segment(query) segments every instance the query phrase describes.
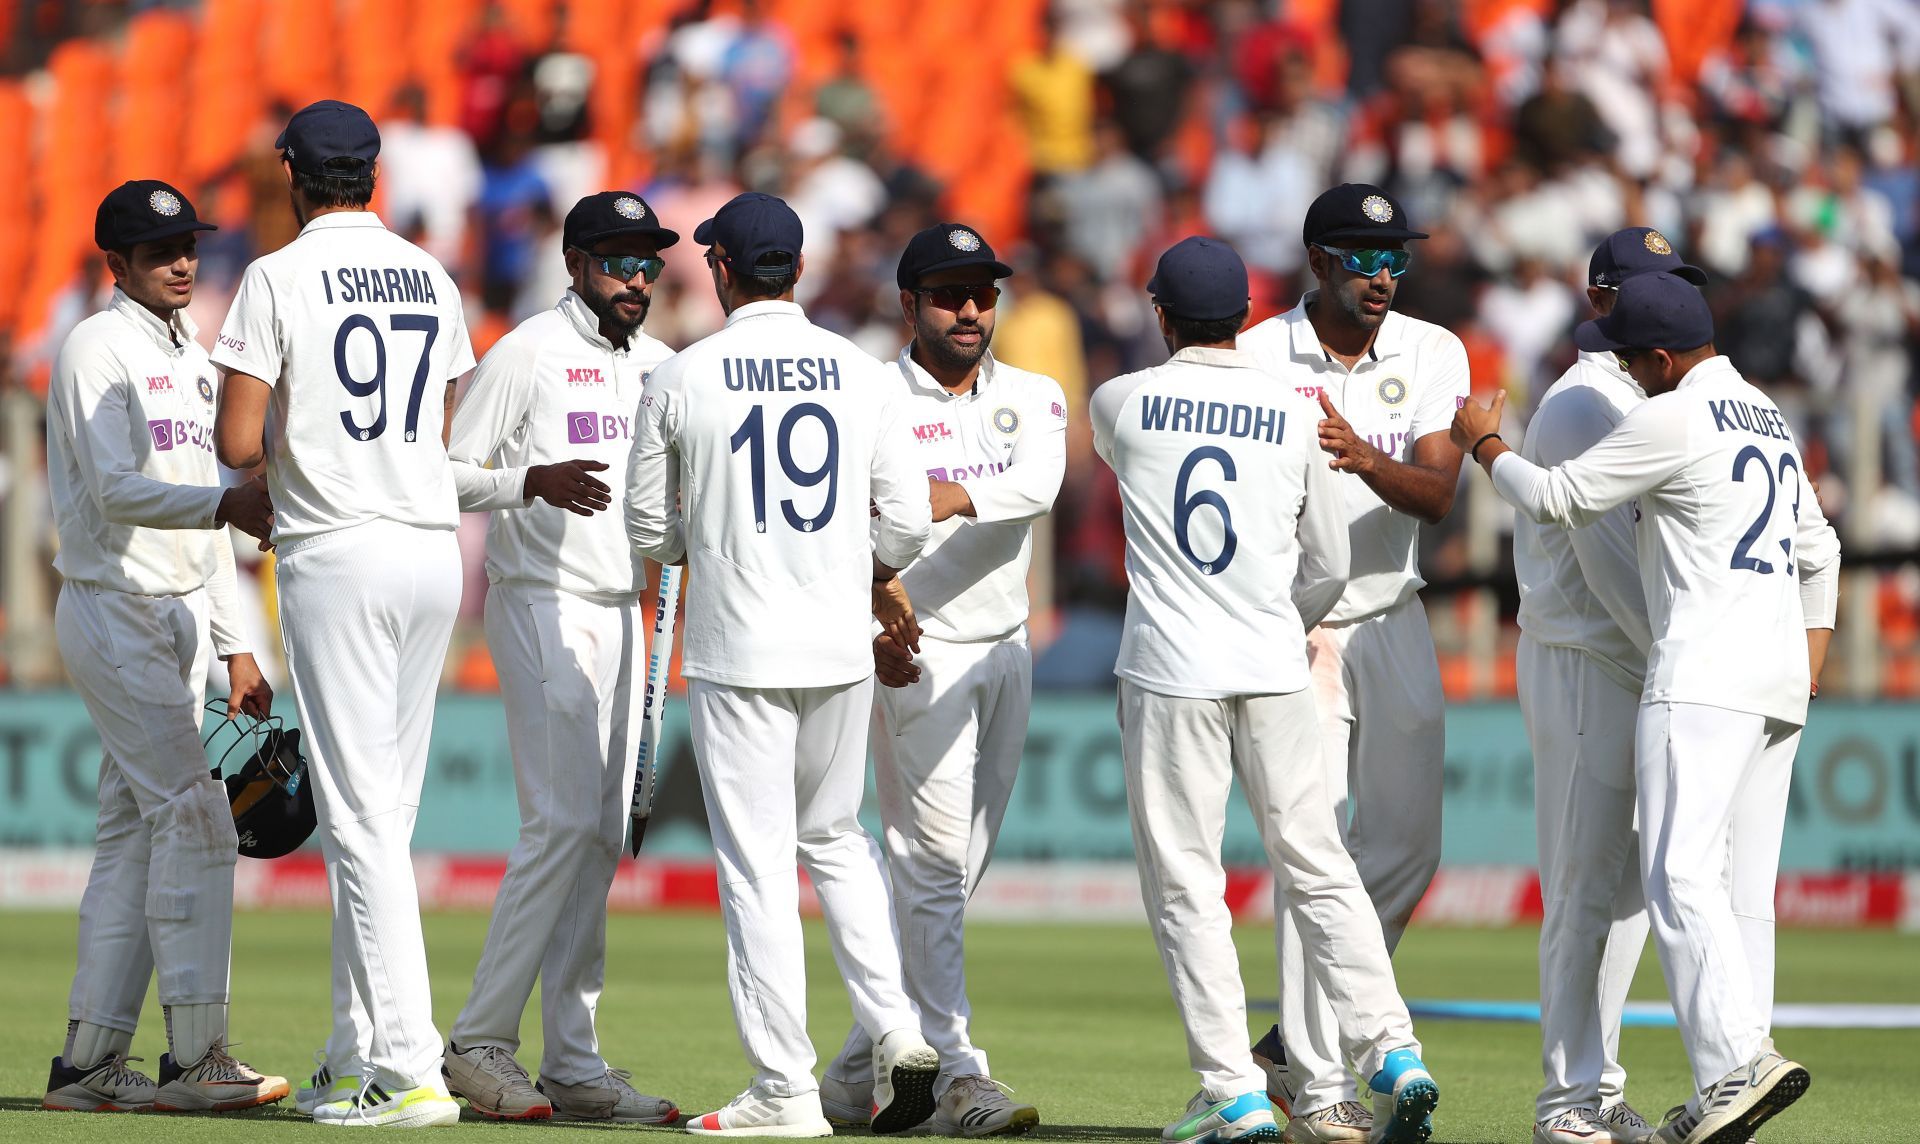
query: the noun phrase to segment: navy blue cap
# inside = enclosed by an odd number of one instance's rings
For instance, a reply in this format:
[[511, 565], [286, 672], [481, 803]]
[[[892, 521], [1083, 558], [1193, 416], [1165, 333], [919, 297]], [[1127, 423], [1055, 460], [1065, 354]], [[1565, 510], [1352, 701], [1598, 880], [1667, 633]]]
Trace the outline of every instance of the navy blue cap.
[[785, 201], [765, 193], [748, 192], [736, 196], [720, 208], [713, 217], [699, 224], [694, 233], [694, 241], [709, 247], [720, 246], [725, 248], [724, 261], [738, 272], [758, 277], [777, 278], [794, 272], [802, 248], [803, 230], [801, 220]]
[[908, 241], [899, 261], [896, 275], [898, 287], [907, 291], [916, 288], [926, 275], [945, 270], [976, 266], [988, 268], [996, 279], [1012, 276], [1012, 268], [997, 259], [991, 247], [977, 231], [964, 224], [943, 221], [920, 231]]
[[1713, 342], [1714, 333], [1713, 320], [1704, 294], [1692, 283], [1669, 272], [1659, 271], [1630, 277], [1618, 287], [1618, 295], [1610, 314], [1583, 323], [1575, 329], [1574, 342], [1580, 349], [1591, 352], [1636, 349], [1690, 350]]
[[1147, 288], [1155, 303], [1174, 317], [1195, 321], [1209, 321], [1235, 317], [1250, 308], [1247, 269], [1238, 253], [1222, 239], [1190, 235], [1162, 254]]
[[652, 239], [657, 249], [665, 249], [677, 243], [680, 234], [662, 226], [656, 214], [638, 195], [625, 191], [605, 191], [583, 197], [568, 212], [563, 225], [563, 246], [582, 250], [603, 239], [626, 235], [636, 235]]
[[1382, 188], [1369, 184], [1345, 183], [1323, 192], [1309, 207], [1303, 225], [1303, 240], [1306, 245], [1321, 243], [1332, 244], [1349, 239], [1392, 241], [1428, 238], [1427, 234], [1410, 229], [1400, 204]]
[[371, 118], [359, 107], [336, 100], [321, 100], [296, 111], [274, 143], [295, 170], [313, 176], [340, 178], [358, 178], [369, 174], [380, 149], [380, 136]]
[[129, 250], [140, 243], [158, 241], [190, 232], [216, 230], [215, 225], [198, 220], [192, 203], [178, 189], [160, 180], [132, 180], [124, 183], [107, 194], [97, 209], [94, 233], [95, 244], [102, 250]]
[[1616, 287], [1631, 277], [1650, 272], [1668, 272], [1697, 286], [1706, 284], [1706, 272], [1682, 262], [1666, 237], [1656, 230], [1648, 227], [1630, 227], [1613, 232], [1595, 248], [1589, 263], [1589, 285]]

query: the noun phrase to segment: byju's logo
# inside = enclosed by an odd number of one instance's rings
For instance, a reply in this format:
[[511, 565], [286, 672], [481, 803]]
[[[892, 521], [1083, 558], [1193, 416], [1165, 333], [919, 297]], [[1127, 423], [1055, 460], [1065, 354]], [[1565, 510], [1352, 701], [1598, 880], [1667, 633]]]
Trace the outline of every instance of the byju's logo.
[[601, 439], [599, 414], [592, 412], [574, 412], [568, 414], [568, 442], [576, 445], [583, 444], [598, 443]]
[[149, 420], [149, 427], [155, 449], [159, 451], [171, 450], [175, 444], [174, 422], [167, 420]]

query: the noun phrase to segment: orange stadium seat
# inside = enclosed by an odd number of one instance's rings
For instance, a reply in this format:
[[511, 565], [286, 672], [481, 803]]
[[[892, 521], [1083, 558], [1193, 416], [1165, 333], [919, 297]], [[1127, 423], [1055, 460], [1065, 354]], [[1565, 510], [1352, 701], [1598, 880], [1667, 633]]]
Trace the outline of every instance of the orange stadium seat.
[[84, 253], [91, 248], [93, 210], [112, 182], [107, 150], [97, 142], [110, 137], [104, 95], [114, 90], [114, 62], [106, 47], [93, 40], [69, 40], [55, 48], [46, 65], [52, 95], [42, 114], [40, 137], [47, 147], [31, 172], [42, 211], [36, 230], [39, 246], [21, 308], [21, 327], [35, 332], [44, 324], [52, 298], [72, 281]]
[[182, 151], [186, 132], [179, 112], [183, 99], [181, 77], [194, 51], [195, 31], [192, 21], [182, 13], [155, 10], [138, 15], [129, 24], [118, 67], [120, 96], [116, 110], [110, 164], [116, 178], [153, 177], [177, 183], [190, 182]]
[[408, 64], [407, 50], [412, 24], [409, 8], [381, 0], [344, 0], [341, 17], [339, 97], [367, 109], [377, 118], [385, 113], [393, 95], [406, 81]]
[[262, 69], [259, 48], [263, 0], [207, 0], [200, 13], [200, 41], [192, 63], [190, 83], [195, 97], [186, 102], [187, 128], [187, 167], [195, 180], [209, 179], [226, 170], [245, 149], [247, 137], [264, 104], [258, 80]]
[[261, 76], [270, 94], [298, 107], [316, 100], [340, 94], [337, 29], [332, 4], [296, 3], [271, 3], [265, 13], [260, 59], [265, 66]]
[[[33, 224], [33, 201], [29, 181], [22, 179], [0, 180], [0, 216], [15, 221], [0, 230], [0, 264], [17, 267], [30, 267], [38, 229]], [[0, 81], [0, 153], [22, 156], [31, 154], [34, 121], [32, 107], [19, 81]], [[23, 296], [20, 291], [0, 291], [0, 328], [15, 328]]]

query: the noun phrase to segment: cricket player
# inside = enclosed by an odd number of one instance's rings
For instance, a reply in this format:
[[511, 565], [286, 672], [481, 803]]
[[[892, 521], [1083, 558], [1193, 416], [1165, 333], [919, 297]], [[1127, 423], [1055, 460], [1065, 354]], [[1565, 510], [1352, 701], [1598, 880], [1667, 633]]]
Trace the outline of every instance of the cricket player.
[[1172, 359], [1162, 366], [1113, 379], [1096, 389], [1090, 405], [1095, 448], [1120, 480], [1130, 594], [1117, 671], [1124, 771], [1142, 894], [1202, 1086], [1183, 1118], [1164, 1129], [1163, 1140], [1211, 1143], [1279, 1136], [1263, 1072], [1247, 1051], [1245, 1001], [1218, 851], [1231, 780], [1238, 773], [1273, 869], [1277, 904], [1303, 933], [1311, 972], [1333, 1004], [1341, 1058], [1369, 1080], [1382, 1142], [1425, 1142], [1440, 1091], [1422, 1065], [1408, 1013], [1397, 991], [1381, 929], [1337, 826], [1310, 683], [1305, 633], [1341, 599], [1349, 568], [1346, 504], [1316, 440], [1317, 409], [1234, 344], [1250, 305], [1245, 266], [1230, 246], [1216, 239], [1190, 236], [1163, 254], [1148, 287]]
[[1613, 352], [1648, 397], [1593, 447], [1561, 465], [1544, 469], [1509, 451], [1498, 434], [1503, 395], [1489, 409], [1467, 406], [1455, 418], [1452, 438], [1488, 470], [1501, 497], [1536, 521], [1580, 528], [1629, 500], [1636, 503], [1639, 564], [1652, 641], [1636, 725], [1635, 774], [1645, 898], [1697, 1092], [1669, 1115], [1652, 1139], [1667, 1144], [1742, 1141], [1806, 1091], [1808, 1071], [1775, 1051], [1771, 1037], [1774, 891], [1793, 757], [1827, 650], [1835, 608], [1840, 546], [1816, 499], [1791, 431], [1774, 403], [1713, 349], [1713, 323], [1705, 300], [1690, 281], [1659, 271], [1624, 280], [1610, 314], [1577, 327], [1575, 343], [1588, 352]]
[[[260, 1074], [228, 1053], [229, 969], [237, 837], [225, 787], [210, 777], [199, 733], [210, 653], [227, 663], [231, 685], [226, 713], [266, 717], [273, 698], [244, 639], [227, 524], [264, 538], [271, 524], [271, 506], [261, 481], [223, 489], [211, 446], [215, 374], [187, 313], [198, 267], [197, 232], [212, 230], [178, 189], [156, 179], [126, 182], [105, 196], [96, 213], [95, 238], [116, 283], [108, 309], [77, 324], [58, 353], [48, 395], [46, 457], [62, 584], [55, 611], [57, 646], [102, 740], [95, 858], [80, 906], [77, 969], [70, 992], [67, 1043], [52, 1063], [43, 1108], [81, 1111], [226, 1111], [275, 1102], [289, 1094], [286, 1079]], [[127, 1064], [140, 1009], [156, 968], [170, 1051], [161, 1057], [159, 1085]]]
[[423, 781], [436, 692], [460, 596], [456, 495], [444, 437], [455, 380], [474, 365], [457, 288], [435, 259], [386, 229], [369, 207], [377, 175], [378, 131], [364, 110], [323, 100], [295, 112], [279, 139], [300, 236], [247, 268], [212, 358], [228, 375], [214, 437], [222, 461], [243, 468], [265, 459], [274, 503], [280, 614], [289, 670], [307, 744], [333, 907], [333, 1027], [314, 1083], [296, 1097], [319, 1124], [416, 1126], [454, 1123], [459, 1115], [439, 1073], [442, 1042], [433, 1025], [427, 968], [409, 847]]
[[[924, 554], [898, 578], [917, 610], [920, 646], [904, 650], [882, 632], [874, 643], [882, 683], [898, 672], [916, 673], [917, 683], [877, 689], [873, 709], [873, 755], [895, 910], [901, 930], [905, 983], [942, 1065], [932, 1128], [945, 1135], [978, 1136], [1023, 1133], [1039, 1122], [1034, 1107], [1012, 1101], [992, 1079], [985, 1053], [972, 1042], [963, 953], [963, 909], [985, 870], [1008, 804], [1026, 738], [1031, 702], [1032, 657], [1026, 629], [1032, 521], [1050, 511], [1065, 472], [1066, 397], [1055, 380], [998, 362], [990, 353], [1000, 280], [1013, 273], [974, 228], [949, 221], [922, 230], [908, 242], [897, 267], [900, 306], [914, 337], [896, 360], [917, 467], [929, 475], [935, 528]], [[871, 1100], [872, 1040], [858, 1024], [821, 1080], [822, 1108], [834, 1122], [865, 1125]]]
[[[1240, 347], [1325, 411], [1318, 437], [1333, 466], [1350, 525], [1351, 572], [1341, 599], [1309, 635], [1309, 659], [1329, 771], [1327, 787], [1391, 952], [1439, 865], [1444, 747], [1443, 693], [1420, 590], [1417, 549], [1419, 523], [1437, 524], [1451, 510], [1462, 458], [1446, 432], [1453, 412], [1469, 393], [1467, 358], [1459, 338], [1437, 326], [1391, 311], [1397, 281], [1410, 267], [1409, 241], [1422, 239], [1391, 195], [1369, 184], [1343, 184], [1321, 194], [1309, 208], [1302, 231], [1317, 286], [1293, 310], [1255, 326], [1240, 338]], [[1372, 1127], [1355, 1080], [1341, 1063], [1332, 1004], [1308, 970], [1294, 917], [1279, 906], [1280, 1022], [1254, 1050], [1269, 1069], [1271, 1094], [1291, 1116], [1287, 1139], [1304, 1143], [1365, 1140]]]
[[[485, 1116], [503, 1119], [571, 1119], [658, 1123], [677, 1117], [673, 1102], [640, 1093], [600, 1056], [593, 1015], [605, 980], [607, 899], [624, 839], [640, 726], [644, 619], [638, 613], [644, 570], [626, 539], [622, 511], [607, 512], [613, 492], [595, 473], [626, 473], [634, 417], [647, 375], [672, 352], [642, 330], [664, 249], [679, 241], [637, 194], [609, 190], [580, 199], [566, 215], [561, 240], [572, 285], [555, 306], [508, 333], [482, 360], [454, 415], [448, 452], [463, 511], [493, 511], [488, 530], [486, 629], [506, 708], [523, 827], [497, 896], [470, 998], [453, 1025], [442, 1065], [452, 1090]], [[522, 1014], [540, 978], [545, 1051], [538, 1089], [515, 1059]]]
[[687, 562], [689, 586], [683, 656], [690, 724], [717, 861], [728, 946], [729, 986], [739, 1035], [755, 1074], [750, 1087], [722, 1108], [686, 1122], [696, 1135], [830, 1136], [812, 1070], [816, 1057], [806, 1032], [804, 966], [795, 858], [805, 867], [819, 899], [857, 1020], [876, 1043], [871, 1123], [876, 1132], [898, 1132], [928, 1119], [940, 1062], [902, 985], [900, 950], [877, 845], [858, 823], [875, 664], [868, 631], [873, 584], [890, 581], [922, 552], [931, 528], [928, 487], [892, 398], [899, 380], [850, 342], [811, 324], [791, 297], [802, 268], [802, 223], [785, 201], [752, 192], [735, 197], [697, 228], [727, 324], [657, 367], [642, 399], [626, 494], [628, 534], [639, 552], [664, 564]]
[[[1537, 839], [1544, 905], [1540, 944], [1540, 993], [1545, 1083], [1536, 1103], [1535, 1144], [1575, 1144], [1637, 1140], [1652, 1127], [1624, 1099], [1625, 1074], [1617, 1059], [1623, 1005], [1648, 932], [1640, 875], [1634, 814], [1633, 729], [1651, 639], [1634, 538], [1633, 509], [1622, 504], [1583, 528], [1569, 529], [1520, 517], [1514, 523], [1514, 558], [1519, 587], [1518, 695], [1534, 759]], [[1548, 391], [1527, 427], [1521, 456], [1545, 468], [1571, 460], [1601, 439], [1646, 397], [1611, 353], [1584, 352]], [[1651, 228], [1631, 227], [1611, 233], [1592, 253], [1587, 296], [1598, 315], [1610, 314], [1621, 282], [1640, 274], [1664, 271], [1701, 285], [1705, 273], [1681, 262], [1666, 237]]]

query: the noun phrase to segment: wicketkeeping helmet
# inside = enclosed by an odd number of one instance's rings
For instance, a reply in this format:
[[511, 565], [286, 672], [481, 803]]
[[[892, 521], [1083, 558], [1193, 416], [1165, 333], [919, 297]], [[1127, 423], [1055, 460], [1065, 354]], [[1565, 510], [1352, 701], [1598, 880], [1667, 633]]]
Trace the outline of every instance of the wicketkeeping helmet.
[[[286, 728], [278, 715], [259, 720], [240, 714], [217, 725], [208, 738], [209, 743], [220, 737], [224, 728], [234, 728], [233, 738], [210, 773], [218, 780], [236, 751], [248, 751], [244, 762], [224, 778], [238, 836], [240, 855], [267, 860], [287, 855], [306, 841], [316, 827], [316, 814], [306, 758], [300, 753], [300, 729]], [[225, 716], [225, 702], [216, 700], [207, 707]]]

